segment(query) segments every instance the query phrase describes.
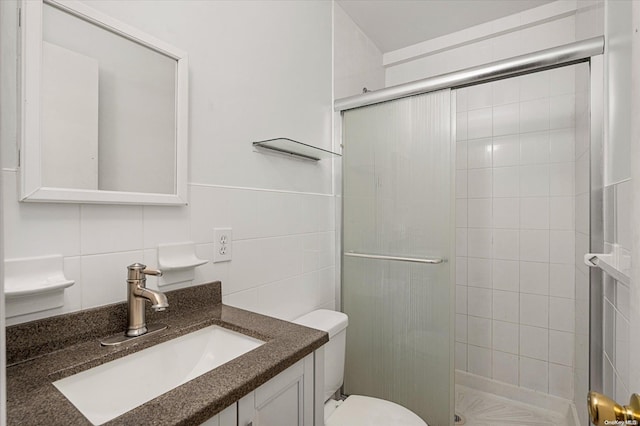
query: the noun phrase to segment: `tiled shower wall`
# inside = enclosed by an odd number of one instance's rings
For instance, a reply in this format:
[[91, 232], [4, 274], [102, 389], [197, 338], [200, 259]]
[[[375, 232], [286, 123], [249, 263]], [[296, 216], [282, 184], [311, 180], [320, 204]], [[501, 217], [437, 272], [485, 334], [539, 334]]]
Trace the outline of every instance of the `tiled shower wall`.
[[456, 368], [489, 378], [570, 399], [573, 395], [575, 320], [575, 165], [575, 70], [573, 66], [461, 89], [457, 93], [457, 209]]

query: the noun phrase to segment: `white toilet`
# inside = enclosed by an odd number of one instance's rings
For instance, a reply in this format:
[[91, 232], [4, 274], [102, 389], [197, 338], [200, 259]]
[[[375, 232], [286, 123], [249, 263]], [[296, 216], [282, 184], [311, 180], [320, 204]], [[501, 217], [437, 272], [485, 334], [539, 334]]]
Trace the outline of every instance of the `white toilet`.
[[298, 324], [325, 331], [329, 334], [329, 341], [325, 346], [324, 420], [326, 426], [428, 426], [425, 422], [413, 412], [397, 404], [384, 400], [371, 397], [352, 395], [342, 402], [330, 399], [343, 384], [346, 341], [346, 328], [348, 324], [348, 317], [344, 313], [323, 309], [311, 312], [293, 321]]

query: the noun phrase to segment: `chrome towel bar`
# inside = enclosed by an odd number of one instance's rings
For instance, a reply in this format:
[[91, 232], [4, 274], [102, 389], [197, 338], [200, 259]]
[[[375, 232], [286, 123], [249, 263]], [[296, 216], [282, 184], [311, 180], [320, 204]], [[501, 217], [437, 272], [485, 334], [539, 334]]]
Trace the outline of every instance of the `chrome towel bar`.
[[375, 259], [384, 260], [399, 261], [419, 263], [434, 264], [439, 264], [445, 261], [441, 258], [423, 258], [407, 257], [391, 256], [371, 254], [358, 253], [349, 251], [344, 253], [345, 256], [363, 258]]

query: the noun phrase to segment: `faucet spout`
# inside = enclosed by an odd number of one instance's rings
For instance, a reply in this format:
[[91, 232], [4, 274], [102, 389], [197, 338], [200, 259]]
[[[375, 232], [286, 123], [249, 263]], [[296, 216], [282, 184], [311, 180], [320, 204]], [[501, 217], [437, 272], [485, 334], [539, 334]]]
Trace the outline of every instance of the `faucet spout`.
[[152, 309], [156, 311], [163, 311], [169, 306], [167, 298], [165, 294], [161, 292], [137, 285], [133, 292], [135, 296], [148, 300], [151, 304]]

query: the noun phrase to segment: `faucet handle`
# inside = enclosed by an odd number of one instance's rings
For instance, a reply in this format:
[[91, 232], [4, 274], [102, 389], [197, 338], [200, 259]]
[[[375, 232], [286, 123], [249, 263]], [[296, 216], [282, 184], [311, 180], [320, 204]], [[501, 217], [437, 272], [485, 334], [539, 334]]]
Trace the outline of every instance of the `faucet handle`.
[[135, 263], [127, 267], [128, 271], [128, 280], [145, 280], [145, 275], [149, 275], [162, 276], [163, 272], [160, 270], [148, 269], [146, 265], [139, 263]]
[[142, 273], [146, 275], [161, 276], [163, 275], [163, 272], [160, 270], [146, 268], [142, 270]]

